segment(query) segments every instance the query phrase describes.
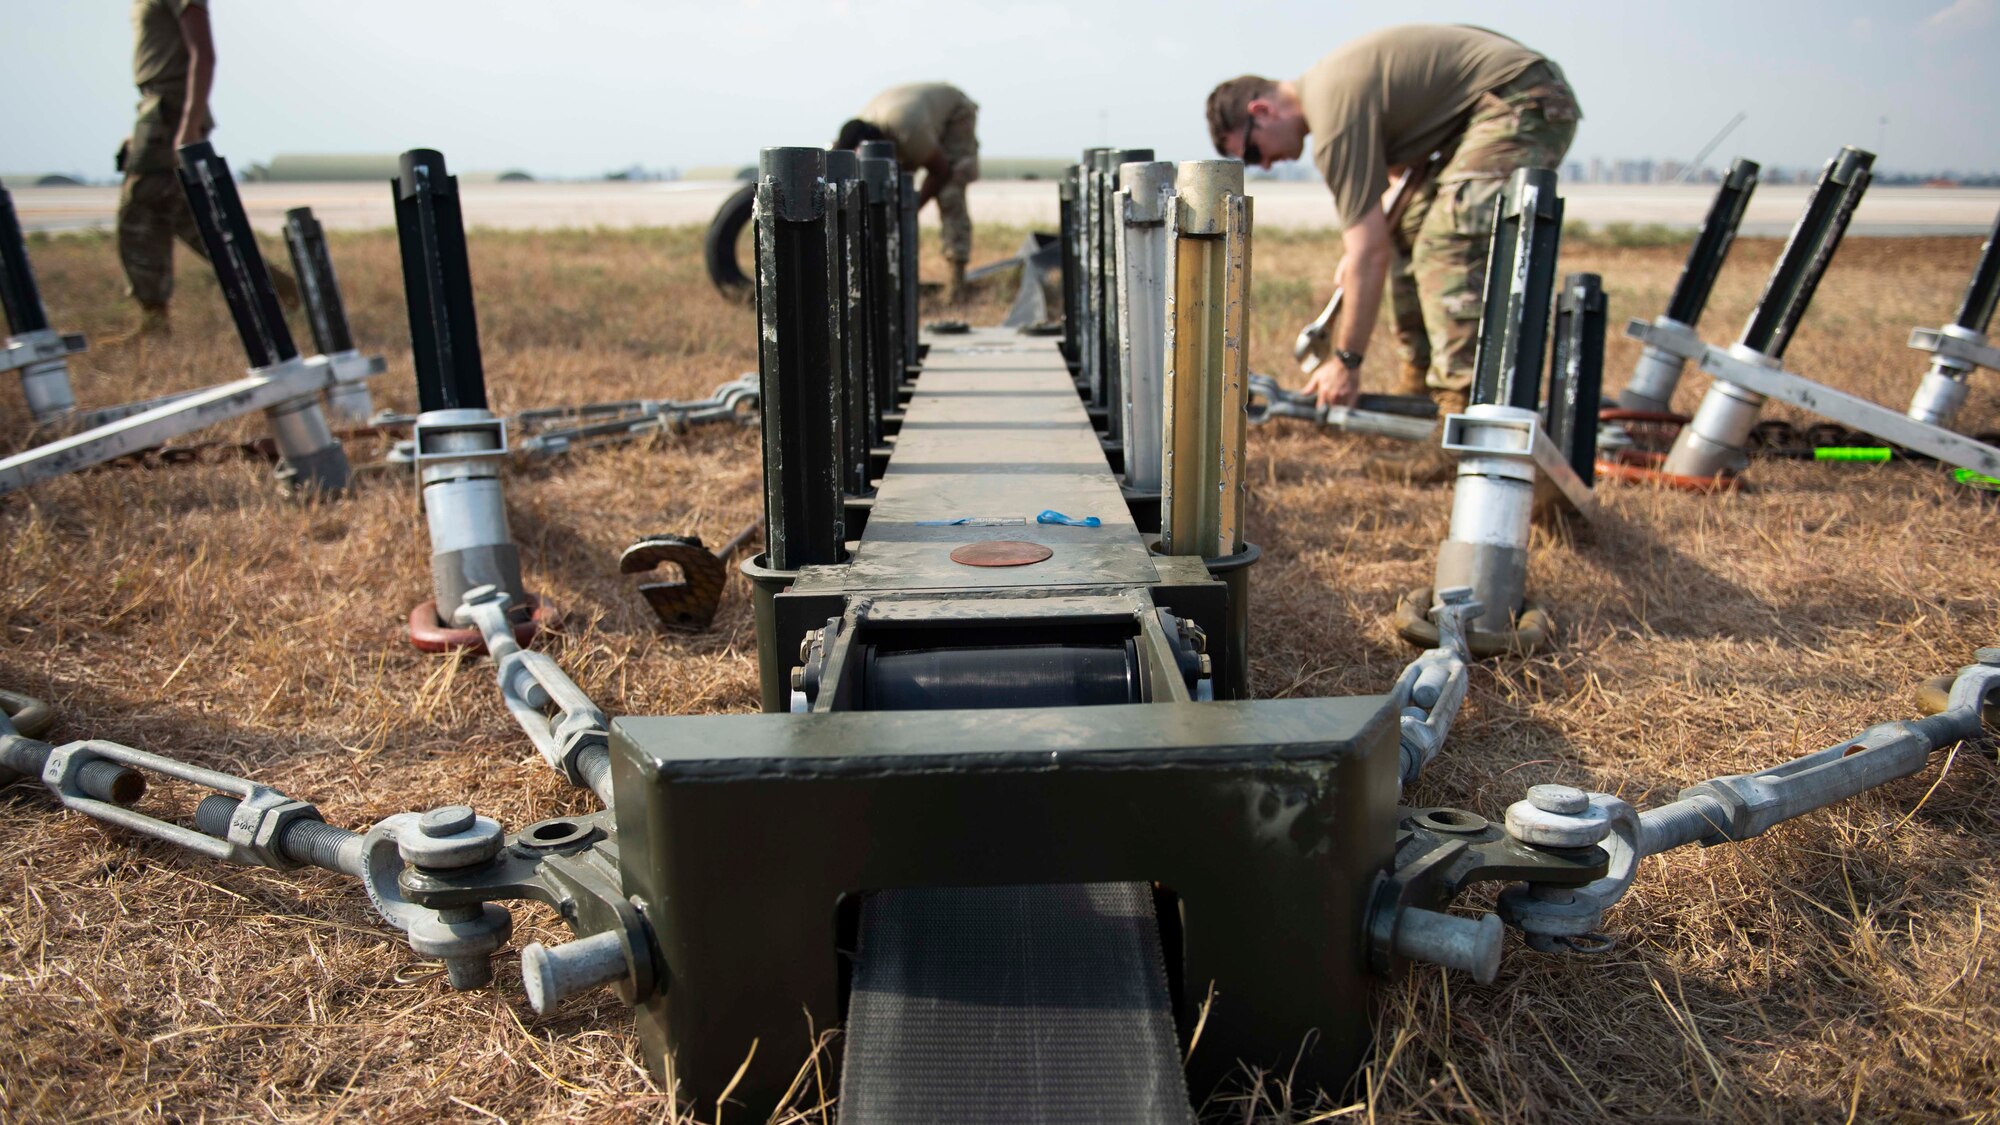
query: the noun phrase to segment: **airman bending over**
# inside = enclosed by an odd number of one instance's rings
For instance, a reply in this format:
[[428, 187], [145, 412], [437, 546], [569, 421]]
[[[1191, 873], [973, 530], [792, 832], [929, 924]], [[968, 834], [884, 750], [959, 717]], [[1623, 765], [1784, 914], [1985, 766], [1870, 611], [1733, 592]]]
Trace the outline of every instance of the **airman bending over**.
[[942, 251], [951, 271], [947, 299], [955, 303], [963, 296], [964, 279], [971, 252], [972, 228], [966, 205], [966, 186], [978, 179], [977, 105], [956, 87], [942, 82], [903, 84], [881, 92], [842, 126], [834, 148], [852, 150], [865, 140], [887, 139], [894, 142], [899, 162], [906, 171], [926, 170], [918, 195], [918, 207], [936, 199], [942, 229]]
[[[1387, 283], [1403, 367], [1397, 393], [1431, 393], [1444, 413], [1463, 410], [1474, 373], [1474, 352], [1484, 304], [1484, 277], [1498, 194], [1516, 168], [1555, 169], [1567, 151], [1582, 113], [1558, 65], [1503, 34], [1470, 26], [1410, 25], [1383, 29], [1342, 46], [1291, 82], [1247, 75], [1219, 84], [1208, 98], [1207, 121], [1218, 153], [1261, 167], [1300, 157], [1310, 135], [1315, 164], [1332, 193], [1344, 235], [1337, 283], [1344, 288], [1345, 313], [1334, 337], [1338, 362], [1321, 365], [1306, 388], [1324, 404], [1351, 404], [1359, 392], [1358, 375]], [[1365, 466], [1372, 477], [1442, 482], [1456, 467], [1434, 442], [1407, 456], [1375, 459]], [[1436, 153], [1435, 173], [1418, 186], [1393, 230], [1380, 204], [1392, 175], [1427, 164]]]

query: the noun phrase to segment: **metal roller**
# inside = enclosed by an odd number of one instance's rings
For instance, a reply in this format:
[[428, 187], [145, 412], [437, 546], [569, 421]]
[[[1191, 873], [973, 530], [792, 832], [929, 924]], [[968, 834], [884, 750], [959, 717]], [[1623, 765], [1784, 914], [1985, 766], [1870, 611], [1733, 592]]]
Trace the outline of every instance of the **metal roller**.
[[869, 710], [916, 710], [1093, 705], [1142, 702], [1137, 655], [1130, 642], [1110, 645], [1045, 645], [933, 649], [893, 652], [865, 651], [861, 708]]

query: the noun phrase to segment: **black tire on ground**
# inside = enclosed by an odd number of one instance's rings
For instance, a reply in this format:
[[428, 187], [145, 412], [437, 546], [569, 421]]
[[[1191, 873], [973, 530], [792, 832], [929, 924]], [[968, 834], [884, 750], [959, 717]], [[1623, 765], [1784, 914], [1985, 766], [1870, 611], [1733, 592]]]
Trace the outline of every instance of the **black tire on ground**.
[[727, 198], [718, 210], [705, 237], [704, 254], [707, 270], [713, 284], [724, 296], [741, 297], [752, 289], [752, 280], [742, 269], [737, 256], [737, 246], [741, 233], [751, 220], [755, 201], [756, 183], [747, 183]]

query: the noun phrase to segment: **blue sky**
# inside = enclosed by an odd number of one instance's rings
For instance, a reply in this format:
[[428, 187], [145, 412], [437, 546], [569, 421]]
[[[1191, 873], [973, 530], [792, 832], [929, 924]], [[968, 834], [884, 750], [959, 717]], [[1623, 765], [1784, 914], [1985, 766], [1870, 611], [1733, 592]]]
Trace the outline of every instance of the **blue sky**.
[[[1739, 109], [1750, 117], [1715, 156], [1746, 155], [1770, 165], [1814, 166], [1844, 142], [1882, 148], [1879, 169], [2000, 169], [2000, 0], [1735, 0], [1547, 2], [1108, 2], [918, 3], [913, 0], [573, 0], [565, 5], [525, 0], [216, 0], [218, 147], [239, 166], [282, 152], [390, 152], [421, 145], [440, 148], [462, 169], [522, 167], [543, 175], [588, 175], [637, 163], [657, 167], [749, 162], [760, 145], [822, 143], [874, 90], [897, 81], [938, 78], [957, 82], [982, 104], [982, 146], [989, 155], [1069, 155], [1089, 144], [1153, 145], [1165, 159], [1207, 155], [1202, 102], [1214, 82], [1247, 71], [1290, 77], [1346, 38], [1383, 25], [1417, 20], [1486, 23], [1555, 58], [1573, 80], [1587, 117], [1571, 155], [1687, 158]], [[129, 7], [121, 0], [0, 0], [9, 64], [0, 70], [0, 171], [74, 171], [104, 178], [131, 116]]]

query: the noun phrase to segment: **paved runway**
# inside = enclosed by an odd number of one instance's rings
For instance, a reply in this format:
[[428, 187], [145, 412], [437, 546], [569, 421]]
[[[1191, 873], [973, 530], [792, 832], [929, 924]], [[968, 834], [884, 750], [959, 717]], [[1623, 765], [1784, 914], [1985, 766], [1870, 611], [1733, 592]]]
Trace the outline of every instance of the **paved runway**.
[[[461, 188], [467, 226], [512, 229], [619, 228], [705, 224], [736, 184], [711, 182], [595, 183], [466, 183]], [[2000, 190], [1876, 187], [1863, 199], [1850, 231], [1858, 235], [1986, 234], [2000, 208]], [[254, 226], [269, 232], [281, 228], [286, 209], [309, 205], [324, 225], [342, 230], [392, 227], [390, 187], [385, 183], [260, 183], [240, 186]], [[1711, 186], [1574, 185], [1564, 188], [1568, 219], [1599, 227], [1607, 223], [1662, 224], [1689, 230], [1697, 228], [1714, 193]], [[13, 193], [22, 224], [29, 231], [104, 229], [113, 224], [117, 188], [17, 188]], [[1053, 229], [1057, 211], [1055, 188], [1051, 182], [991, 181], [971, 185], [968, 204], [974, 220]], [[1312, 230], [1334, 226], [1329, 195], [1315, 183], [1265, 182], [1251, 184], [1259, 227]], [[1764, 185], [1756, 191], [1741, 230], [1748, 236], [1782, 236], [1801, 212], [1807, 189], [1804, 185]], [[935, 223], [934, 210], [926, 208], [924, 222]]]

